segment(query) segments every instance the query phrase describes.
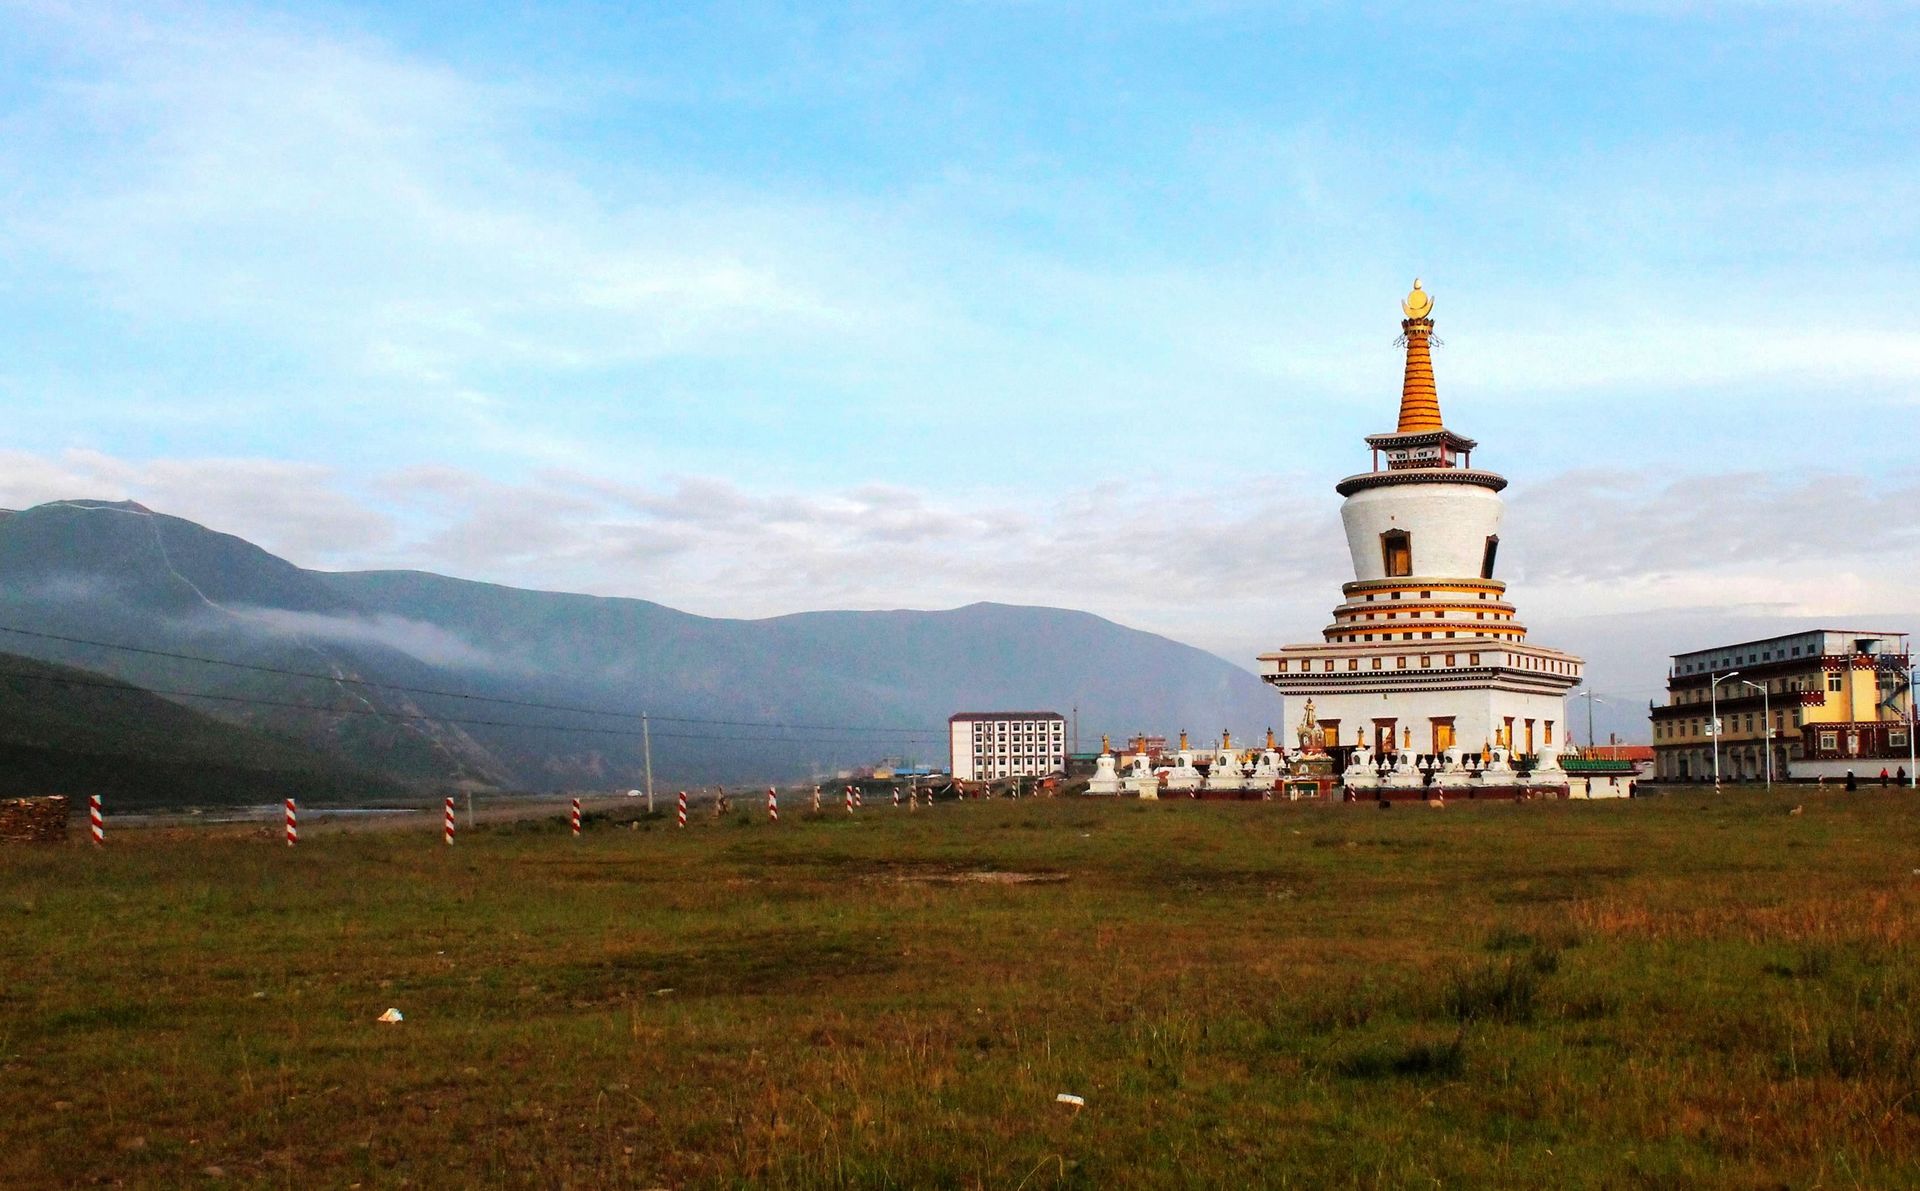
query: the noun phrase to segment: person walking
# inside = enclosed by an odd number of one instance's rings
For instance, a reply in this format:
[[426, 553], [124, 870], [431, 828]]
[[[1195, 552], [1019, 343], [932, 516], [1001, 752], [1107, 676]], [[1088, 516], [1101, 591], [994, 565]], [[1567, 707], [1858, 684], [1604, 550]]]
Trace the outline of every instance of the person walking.
[[1858, 788], [1855, 773], [1850, 769], [1846, 771], [1845, 786], [1846, 792], [1856, 792]]
[[1879, 776], [1879, 783], [1882, 788], [1887, 787], [1889, 780], [1889, 771], [1883, 766]]

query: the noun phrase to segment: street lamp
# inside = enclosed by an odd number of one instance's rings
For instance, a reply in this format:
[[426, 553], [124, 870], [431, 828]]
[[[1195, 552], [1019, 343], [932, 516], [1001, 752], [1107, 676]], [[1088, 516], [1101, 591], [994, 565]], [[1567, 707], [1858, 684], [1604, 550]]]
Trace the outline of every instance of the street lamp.
[[1908, 673], [1907, 694], [1907, 722], [1910, 759], [1908, 769], [1908, 783], [1911, 790], [1920, 780], [1920, 766], [1916, 766], [1916, 730], [1920, 728], [1920, 714], [1916, 714], [1915, 691], [1915, 678], [1920, 672], [1920, 667], [1910, 666]]
[[1761, 693], [1763, 700], [1763, 735], [1766, 758], [1766, 782], [1769, 789], [1774, 781], [1772, 748], [1773, 728], [1771, 723], [1769, 693], [1766, 686], [1742, 679], [1741, 685], [1757, 690]]
[[1737, 677], [1740, 672], [1736, 670], [1723, 675], [1714, 675], [1710, 682], [1710, 714], [1709, 727], [1712, 740], [1712, 754], [1714, 782], [1716, 793], [1720, 791], [1720, 761], [1719, 756], [1720, 722], [1717, 713], [1717, 686], [1719, 682]]
[[1591, 690], [1581, 692], [1578, 697], [1585, 699], [1587, 703], [1588, 749], [1590, 754], [1596, 743], [1593, 724], [1593, 705], [1596, 701], [1605, 704], [1605, 699], [1598, 699]]

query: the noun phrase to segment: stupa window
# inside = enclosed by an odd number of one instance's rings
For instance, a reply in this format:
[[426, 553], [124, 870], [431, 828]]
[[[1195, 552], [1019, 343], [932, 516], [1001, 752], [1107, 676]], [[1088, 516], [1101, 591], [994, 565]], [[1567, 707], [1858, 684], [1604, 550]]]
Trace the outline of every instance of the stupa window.
[[1389, 530], [1381, 535], [1385, 575], [1392, 577], [1408, 576], [1412, 573], [1410, 534], [1400, 530]]
[[1499, 542], [1498, 535], [1489, 535], [1486, 539], [1484, 548], [1481, 575], [1482, 579], [1489, 579], [1493, 577]]

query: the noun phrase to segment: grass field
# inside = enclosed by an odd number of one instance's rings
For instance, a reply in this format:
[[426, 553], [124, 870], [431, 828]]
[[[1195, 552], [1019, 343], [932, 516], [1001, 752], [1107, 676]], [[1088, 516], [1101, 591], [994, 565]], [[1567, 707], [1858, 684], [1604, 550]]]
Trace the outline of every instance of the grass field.
[[109, 846], [0, 849], [0, 1185], [468, 1185], [1111, 1187], [1117, 1185], [1920, 1186], [1920, 798], [1804, 791], [1595, 803], [1370, 807], [1062, 801], [944, 804], [930, 810], [699, 821], [689, 830], [595, 820], [577, 842], [554, 820], [479, 829], [444, 849], [431, 822], [406, 831], [309, 832], [292, 853], [257, 829], [118, 831]]

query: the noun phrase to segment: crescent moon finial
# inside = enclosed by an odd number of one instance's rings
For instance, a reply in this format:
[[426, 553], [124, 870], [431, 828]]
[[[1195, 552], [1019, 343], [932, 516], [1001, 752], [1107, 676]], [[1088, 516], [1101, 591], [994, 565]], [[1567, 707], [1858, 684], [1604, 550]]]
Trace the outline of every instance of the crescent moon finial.
[[1420, 279], [1416, 278], [1413, 283], [1412, 290], [1402, 302], [1403, 313], [1410, 319], [1424, 318], [1432, 310], [1433, 302], [1432, 296], [1423, 290]]

